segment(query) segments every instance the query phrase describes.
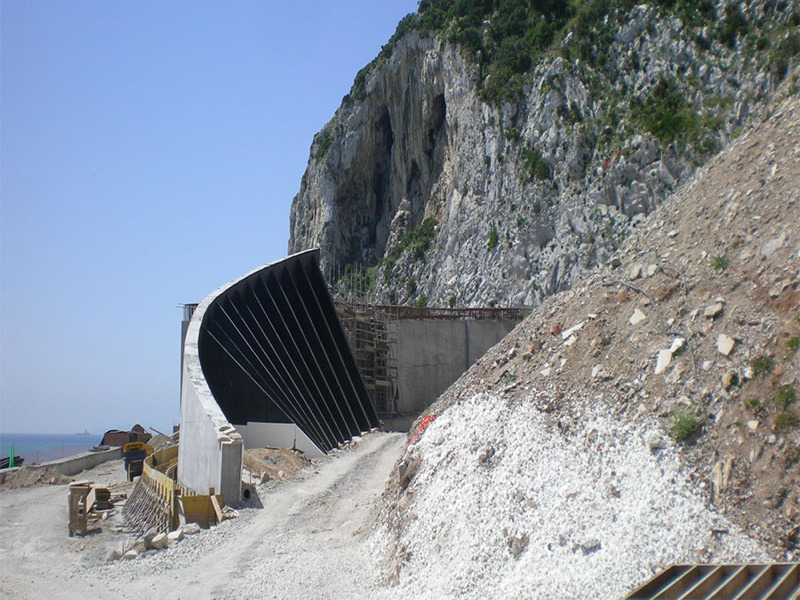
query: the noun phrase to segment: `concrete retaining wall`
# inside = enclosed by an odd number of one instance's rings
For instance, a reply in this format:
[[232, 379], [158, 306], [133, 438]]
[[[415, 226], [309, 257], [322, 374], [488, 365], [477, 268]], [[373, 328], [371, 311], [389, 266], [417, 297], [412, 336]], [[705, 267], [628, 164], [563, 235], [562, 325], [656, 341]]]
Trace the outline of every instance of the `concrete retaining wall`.
[[[70, 477], [108, 461], [122, 459], [122, 447], [117, 447], [105, 451], [97, 452], [87, 452], [70, 457], [65, 458], [36, 465], [25, 465], [19, 468], [24, 468], [30, 470], [37, 470], [48, 468]], [[0, 470], [0, 483], [4, 482], [5, 474], [17, 470], [17, 468]]]
[[426, 320], [409, 319], [396, 321], [397, 342], [398, 385], [399, 389], [398, 410], [402, 414], [422, 411], [431, 404], [476, 361], [489, 349], [505, 337], [518, 324], [519, 320]]
[[241, 468], [243, 441], [241, 437], [227, 420], [216, 403], [206, 383], [200, 365], [197, 344], [197, 335], [205, 308], [202, 303], [198, 308], [188, 328], [184, 354], [181, 399], [181, 428], [179, 452], [178, 484], [202, 495], [207, 495], [213, 487], [215, 494], [222, 494], [226, 504], [237, 504], [241, 498]]
[[209, 495], [212, 488], [215, 494], [222, 494], [225, 504], [234, 505], [241, 501], [241, 472], [243, 441], [241, 436], [225, 417], [209, 389], [199, 359], [198, 338], [202, 320], [209, 305], [226, 289], [233, 284], [228, 284], [215, 291], [200, 303], [194, 312], [185, 333], [181, 386], [181, 414], [178, 479], [179, 485], [202, 495]]

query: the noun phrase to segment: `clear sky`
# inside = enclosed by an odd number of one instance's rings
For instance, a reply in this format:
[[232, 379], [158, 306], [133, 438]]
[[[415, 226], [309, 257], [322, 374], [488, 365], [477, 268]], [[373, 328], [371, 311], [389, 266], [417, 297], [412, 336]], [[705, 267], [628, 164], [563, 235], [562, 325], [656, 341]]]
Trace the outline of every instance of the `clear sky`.
[[331, 2], [215, 1], [1, 0], [0, 5], [0, 431], [42, 433], [101, 432], [138, 423], [165, 431], [178, 421], [181, 303], [197, 302], [224, 283], [287, 253], [289, 203], [299, 188], [313, 136], [329, 120], [352, 84], [356, 72], [376, 55], [403, 16], [417, 9], [415, 0], [350, 0]]

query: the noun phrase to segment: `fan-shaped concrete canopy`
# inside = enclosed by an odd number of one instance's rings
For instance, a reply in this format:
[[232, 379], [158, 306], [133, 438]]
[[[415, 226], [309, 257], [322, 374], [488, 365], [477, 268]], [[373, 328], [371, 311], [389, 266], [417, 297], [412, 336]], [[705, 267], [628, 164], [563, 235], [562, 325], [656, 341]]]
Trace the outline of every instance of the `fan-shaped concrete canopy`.
[[228, 503], [240, 497], [242, 436], [235, 430], [251, 423], [294, 423], [315, 447], [323, 453], [380, 423], [351, 352], [319, 268], [319, 250], [304, 251], [254, 271], [212, 293], [196, 309], [187, 330], [184, 349], [184, 371], [181, 401], [181, 437], [179, 463], [179, 483], [199, 493], [208, 493], [208, 487], [222, 493]]

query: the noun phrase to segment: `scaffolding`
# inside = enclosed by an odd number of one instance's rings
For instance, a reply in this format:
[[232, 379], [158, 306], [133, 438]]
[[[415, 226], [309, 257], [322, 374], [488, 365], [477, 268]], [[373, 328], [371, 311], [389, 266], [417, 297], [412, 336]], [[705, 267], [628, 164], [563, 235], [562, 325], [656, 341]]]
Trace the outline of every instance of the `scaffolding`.
[[386, 417], [397, 414], [397, 362], [395, 350], [397, 343], [396, 324], [387, 318], [381, 306], [338, 302], [336, 308], [358, 367], [379, 416]]
[[406, 320], [433, 320], [456, 321], [503, 320], [522, 321], [529, 313], [531, 309], [519, 307], [495, 308], [451, 308], [378, 305], [371, 303], [374, 282], [367, 268], [358, 263], [347, 264], [343, 269], [335, 263], [326, 267], [328, 288], [354, 357], [376, 411], [382, 419], [399, 415], [398, 407], [403, 405], [399, 396], [397, 348], [398, 322]]

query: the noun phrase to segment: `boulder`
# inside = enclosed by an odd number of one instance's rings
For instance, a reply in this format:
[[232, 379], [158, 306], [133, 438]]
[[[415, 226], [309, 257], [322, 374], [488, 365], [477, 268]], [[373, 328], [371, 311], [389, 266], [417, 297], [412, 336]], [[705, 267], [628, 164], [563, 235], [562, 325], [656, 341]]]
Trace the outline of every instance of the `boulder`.
[[166, 547], [168, 543], [167, 534], [163, 533], [159, 533], [152, 539], [151, 543], [151, 547], [158, 550], [162, 549]]
[[655, 374], [659, 374], [664, 372], [669, 366], [671, 362], [672, 355], [672, 351], [669, 349], [664, 349], [659, 351], [657, 358], [655, 370]]
[[155, 536], [158, 535], [158, 531], [155, 527], [151, 527], [142, 537], [143, 541], [148, 549], [152, 548], [152, 541]]
[[184, 532], [180, 528], [167, 534], [168, 545], [178, 542], [184, 539]]
[[115, 555], [116, 559], [121, 559], [124, 555], [127, 552], [133, 548], [133, 543], [131, 539], [126, 539], [119, 542], [113, 551]]
[[134, 543], [133, 548], [139, 555], [143, 554], [147, 551], [147, 547], [145, 542], [143, 538], [137, 538]]
[[739, 384], [740, 380], [738, 374], [734, 371], [729, 371], [724, 374], [722, 378], [722, 383], [723, 387], [726, 391]]
[[592, 378], [596, 378], [602, 381], [606, 381], [612, 378], [612, 376], [605, 368], [603, 364], [598, 364], [593, 367], [591, 374]]
[[674, 353], [678, 351], [683, 347], [685, 343], [685, 339], [680, 337], [677, 337], [672, 343], [669, 349], [671, 353]]

